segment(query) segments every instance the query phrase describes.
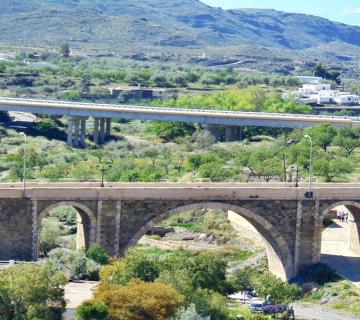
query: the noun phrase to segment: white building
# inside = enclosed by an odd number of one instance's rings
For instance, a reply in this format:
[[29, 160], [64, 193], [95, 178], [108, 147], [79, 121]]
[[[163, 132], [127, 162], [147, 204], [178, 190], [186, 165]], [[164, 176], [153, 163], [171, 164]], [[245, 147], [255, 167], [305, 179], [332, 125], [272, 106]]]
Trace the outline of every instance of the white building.
[[299, 90], [300, 97], [301, 96], [306, 97], [311, 94], [316, 94], [321, 91], [327, 90], [327, 91], [331, 90], [331, 86], [330, 84], [322, 83], [320, 84], [304, 84]]
[[315, 104], [322, 105], [327, 104], [350, 105], [359, 105], [360, 100], [359, 96], [352, 94], [349, 92], [343, 92], [339, 90], [331, 90], [331, 84], [319, 82], [315, 81], [312, 83], [307, 83], [303, 84], [302, 88], [299, 88], [298, 93], [298, 101], [302, 102], [306, 104]]
[[340, 92], [339, 94], [335, 95], [333, 99], [336, 104], [341, 105], [359, 105], [359, 96], [348, 93]]

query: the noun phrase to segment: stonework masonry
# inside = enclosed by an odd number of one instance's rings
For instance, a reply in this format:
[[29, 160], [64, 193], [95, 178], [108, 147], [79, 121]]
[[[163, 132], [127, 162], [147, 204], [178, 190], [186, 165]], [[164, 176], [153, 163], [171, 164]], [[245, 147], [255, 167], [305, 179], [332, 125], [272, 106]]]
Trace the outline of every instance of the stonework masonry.
[[154, 224], [168, 216], [185, 211], [201, 209], [218, 209], [235, 212], [253, 225], [266, 242], [270, 271], [284, 279], [291, 279], [304, 268], [320, 260], [321, 236], [322, 222], [326, 214], [339, 205], [345, 205], [351, 213], [351, 221], [353, 225], [350, 237], [350, 246], [355, 251], [360, 252], [360, 244], [358, 230], [360, 222], [360, 185], [314, 185], [314, 199], [307, 199], [304, 195], [307, 190], [305, 186], [295, 187], [284, 184], [123, 184], [106, 185], [104, 189], [95, 184], [65, 184], [29, 185], [24, 196], [20, 185], [0, 185], [0, 260], [36, 260], [38, 255], [39, 235], [42, 219], [54, 208], [65, 205], [69, 205], [76, 209], [81, 218], [86, 247], [98, 242], [110, 255], [119, 256], [138, 241]]

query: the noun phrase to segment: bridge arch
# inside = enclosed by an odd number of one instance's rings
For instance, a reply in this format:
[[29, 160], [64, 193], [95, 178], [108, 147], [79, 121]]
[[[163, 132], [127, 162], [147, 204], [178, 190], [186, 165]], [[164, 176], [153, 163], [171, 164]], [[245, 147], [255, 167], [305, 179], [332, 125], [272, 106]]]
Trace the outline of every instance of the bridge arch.
[[348, 225], [348, 249], [355, 253], [360, 255], [360, 203], [355, 201], [338, 201], [340, 202], [335, 202], [323, 209], [320, 215], [320, 225], [322, 225], [325, 218], [333, 210], [338, 207], [344, 206], [347, 210], [349, 214]]
[[253, 225], [263, 238], [265, 240], [270, 271], [283, 280], [288, 280], [295, 276], [293, 258], [289, 247], [283, 236], [280, 233], [269, 221], [257, 214], [243, 207], [233, 205], [219, 202], [199, 202], [174, 208], [157, 216], [145, 224], [131, 239], [126, 247], [126, 250], [137, 243], [156, 223], [170, 216], [186, 211], [194, 211], [202, 209], [219, 209], [225, 211], [232, 211], [244, 218]]
[[92, 244], [96, 242], [96, 224], [97, 220], [95, 215], [92, 210], [85, 205], [81, 203], [73, 201], [61, 201], [53, 204], [49, 206], [44, 209], [38, 214], [37, 223], [37, 239], [36, 260], [38, 257], [39, 251], [40, 237], [40, 233], [41, 225], [43, 220], [52, 210], [62, 206], [66, 206], [74, 208], [77, 212], [81, 219], [81, 221], [78, 221], [78, 227], [81, 226], [84, 238], [84, 246], [87, 248]]

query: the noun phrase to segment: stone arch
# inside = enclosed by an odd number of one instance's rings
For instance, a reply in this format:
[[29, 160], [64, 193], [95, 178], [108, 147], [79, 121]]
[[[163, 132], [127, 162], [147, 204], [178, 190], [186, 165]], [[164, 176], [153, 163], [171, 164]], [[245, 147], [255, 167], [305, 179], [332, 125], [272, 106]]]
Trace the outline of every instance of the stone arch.
[[97, 220], [95, 215], [92, 210], [85, 205], [81, 203], [72, 201], [61, 201], [53, 204], [47, 207], [38, 214], [37, 223], [37, 240], [36, 257], [33, 257], [37, 259], [38, 255], [38, 249], [40, 238], [38, 235], [40, 230], [42, 221], [49, 213], [51, 211], [56, 208], [63, 206], [67, 206], [72, 207], [76, 210], [81, 217], [82, 223], [84, 225], [84, 229], [85, 247], [88, 247], [96, 242], [96, 226]]
[[266, 243], [269, 265], [269, 269], [277, 276], [284, 280], [288, 280], [295, 276], [294, 271], [294, 263], [292, 254], [288, 245], [284, 238], [280, 233], [269, 221], [257, 214], [245, 208], [225, 203], [213, 202], [201, 202], [192, 204], [181, 206], [168, 211], [157, 216], [144, 225], [131, 239], [126, 247], [126, 249], [136, 244], [147, 232], [152, 227], [158, 222], [172, 215], [186, 211], [195, 211], [201, 209], [219, 209], [225, 211], [233, 211], [247, 220], [253, 225], [262, 236]]
[[[349, 249], [355, 253], [360, 254], [360, 203], [355, 201], [338, 201], [340, 202], [335, 202], [325, 208], [320, 214], [320, 225], [322, 225], [324, 219], [327, 214], [331, 212], [335, 208], [341, 206], [345, 206], [350, 214], [349, 217], [349, 232], [348, 237]], [[321, 233], [319, 241], [321, 244]]]

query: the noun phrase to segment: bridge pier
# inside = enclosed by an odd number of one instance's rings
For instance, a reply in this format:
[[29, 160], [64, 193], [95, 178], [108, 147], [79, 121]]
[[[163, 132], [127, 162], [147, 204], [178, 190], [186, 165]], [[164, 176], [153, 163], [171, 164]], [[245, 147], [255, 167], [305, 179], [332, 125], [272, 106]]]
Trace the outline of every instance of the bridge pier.
[[241, 127], [237, 126], [226, 126], [225, 129], [225, 141], [228, 142], [241, 140]]
[[85, 147], [86, 145], [85, 141], [86, 137], [86, 117], [69, 117], [68, 120], [67, 138], [67, 142], [68, 146], [77, 148], [80, 147]]
[[100, 145], [105, 143], [107, 137], [110, 136], [111, 132], [111, 119], [109, 118], [94, 118], [94, 142], [96, 145]]
[[100, 121], [100, 127], [99, 140], [100, 144], [104, 144], [105, 142], [105, 118], [101, 118]]
[[107, 139], [111, 134], [111, 118], [107, 118], [106, 121], [106, 130], [105, 128], [106, 132], [105, 132]]
[[222, 126], [220, 125], [204, 124], [203, 127], [205, 131], [206, 131], [215, 138], [216, 141], [220, 141], [221, 137], [221, 128]]
[[[225, 126], [219, 125], [207, 124], [202, 127], [211, 134], [217, 141], [221, 141], [223, 137], [226, 142], [236, 141], [241, 140], [241, 127], [239, 126]], [[225, 131], [225, 135], [223, 136], [224, 131]]]

